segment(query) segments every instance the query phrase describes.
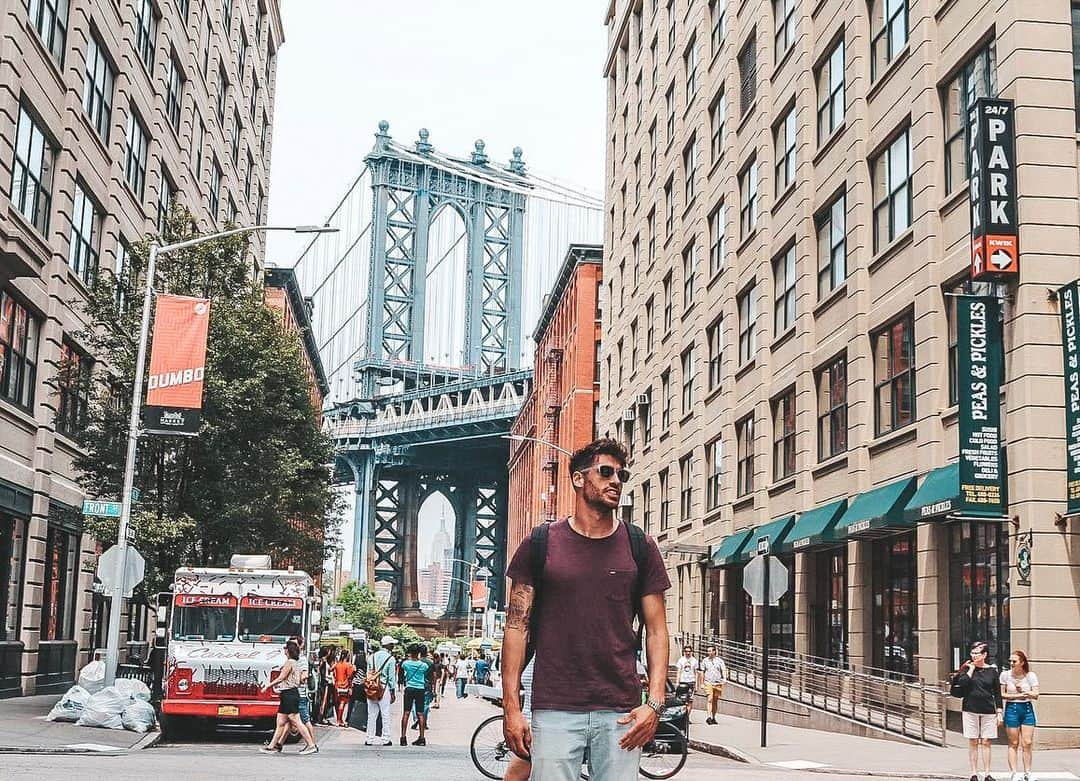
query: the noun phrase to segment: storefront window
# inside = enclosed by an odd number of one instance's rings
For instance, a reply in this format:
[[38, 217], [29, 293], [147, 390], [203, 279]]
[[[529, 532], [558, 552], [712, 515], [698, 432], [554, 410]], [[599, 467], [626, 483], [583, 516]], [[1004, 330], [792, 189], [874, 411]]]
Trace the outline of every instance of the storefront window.
[[795, 568], [794, 555], [779, 556], [781, 561], [788, 570], [788, 589], [784, 596], [780, 598], [778, 606], [769, 608], [770, 648], [774, 650], [784, 650], [794, 652], [794, 630], [795, 612], [794, 608], [795, 586]]
[[847, 661], [847, 563], [846, 548], [841, 547], [817, 553], [815, 564], [815, 584], [817, 595], [813, 618], [814, 622], [812, 643], [815, 655], [844, 666]]
[[893, 672], [913, 675], [916, 669], [917, 635], [915, 552], [915, 532], [911, 531], [873, 541], [873, 645], [872, 666]]
[[1007, 568], [1008, 546], [1006, 529], [999, 523], [963, 521], [949, 525], [949, 567], [951, 667], [958, 668], [972, 642], [982, 640], [989, 644], [989, 659], [1003, 669], [1009, 650], [1009, 588]]
[[0, 641], [14, 641], [18, 640], [20, 622], [21, 588], [26, 536], [26, 520], [8, 515], [0, 514]]
[[728, 611], [730, 618], [728, 624], [729, 628], [728, 637], [733, 641], [749, 645], [753, 644], [753, 606], [749, 596], [743, 588], [743, 567], [730, 567], [726, 574]]
[[43, 589], [41, 636], [42, 641], [61, 640], [70, 640], [74, 638], [75, 592], [77, 578], [76, 565], [78, 553], [78, 534], [50, 523], [46, 537], [45, 570]]

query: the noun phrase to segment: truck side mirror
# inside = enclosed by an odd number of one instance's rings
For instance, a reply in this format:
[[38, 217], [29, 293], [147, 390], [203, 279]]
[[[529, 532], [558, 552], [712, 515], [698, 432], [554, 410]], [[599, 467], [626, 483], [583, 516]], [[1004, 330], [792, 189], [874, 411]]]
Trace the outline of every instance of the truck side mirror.
[[317, 609], [313, 609], [311, 612], [311, 623], [313, 627], [317, 627], [321, 625], [321, 611]]

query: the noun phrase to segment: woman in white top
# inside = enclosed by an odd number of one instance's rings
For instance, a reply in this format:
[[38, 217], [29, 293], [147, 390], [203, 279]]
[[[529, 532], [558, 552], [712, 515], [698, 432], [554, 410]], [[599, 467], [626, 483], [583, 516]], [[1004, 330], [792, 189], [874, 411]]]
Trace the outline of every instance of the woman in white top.
[[1005, 703], [1004, 720], [1009, 742], [1008, 759], [1013, 781], [1018, 781], [1022, 776], [1017, 770], [1018, 747], [1022, 744], [1023, 754], [1023, 781], [1029, 781], [1032, 761], [1033, 738], [1036, 725], [1036, 718], [1033, 703], [1039, 696], [1039, 683], [1035, 674], [1031, 671], [1026, 653], [1021, 650], [1014, 650], [1009, 657], [1009, 669], [1000, 674], [1001, 696]]

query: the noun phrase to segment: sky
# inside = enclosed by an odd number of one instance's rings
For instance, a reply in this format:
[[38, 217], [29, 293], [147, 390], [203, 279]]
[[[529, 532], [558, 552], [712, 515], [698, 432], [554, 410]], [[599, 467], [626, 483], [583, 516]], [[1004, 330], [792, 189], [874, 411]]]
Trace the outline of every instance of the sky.
[[[428, 128], [432, 145], [448, 154], [466, 156], [481, 138], [494, 164], [508, 161], [515, 146], [523, 147], [525, 164], [532, 170], [599, 194], [603, 192], [606, 87], [602, 72], [606, 51], [605, 0], [414, 0], [402, 4], [364, 0], [281, 0], [285, 41], [278, 54], [268, 219], [275, 225], [323, 223], [360, 172], [380, 120], [389, 121], [391, 137], [402, 143], [415, 142], [419, 128]], [[292, 266], [310, 237], [268, 233], [267, 265]], [[439, 525], [437, 511], [422, 518], [418, 546], [424, 559]], [[343, 564], [349, 566], [352, 530], [350, 506], [343, 534], [346, 545]]]
[[[364, 0], [281, 0], [285, 41], [279, 52], [272, 140], [269, 215], [271, 224], [310, 224], [324, 221], [362, 168], [362, 159], [372, 148], [379, 120], [388, 120], [395, 141], [413, 143], [420, 128], [428, 128], [432, 145], [450, 154], [466, 156], [480, 138], [493, 162], [506, 163], [515, 145], [522, 147], [527, 167], [599, 194], [603, 192], [606, 89], [602, 73], [606, 49], [605, 0], [414, 0], [402, 4]], [[286, 233], [268, 233], [268, 265], [292, 266], [305, 244], [305, 237]]]

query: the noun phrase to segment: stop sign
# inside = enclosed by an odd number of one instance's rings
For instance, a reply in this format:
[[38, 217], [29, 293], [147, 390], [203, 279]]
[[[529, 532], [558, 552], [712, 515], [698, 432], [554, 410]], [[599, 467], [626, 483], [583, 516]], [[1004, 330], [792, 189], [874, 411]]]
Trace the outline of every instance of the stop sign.
[[768, 604], [774, 606], [778, 604], [781, 597], [787, 593], [788, 587], [788, 569], [777, 557], [768, 555], [758, 555], [745, 566], [743, 573], [743, 588], [751, 597], [752, 603], [756, 605], [764, 605], [766, 596], [764, 592], [765, 568], [769, 566], [769, 585]]
[[130, 597], [135, 586], [142, 582], [145, 570], [145, 561], [139, 552], [131, 546], [127, 547], [126, 565], [124, 573], [118, 573], [118, 566], [121, 556], [121, 549], [114, 544], [99, 557], [97, 575], [103, 585], [105, 594], [113, 595], [118, 592], [126, 597]]

